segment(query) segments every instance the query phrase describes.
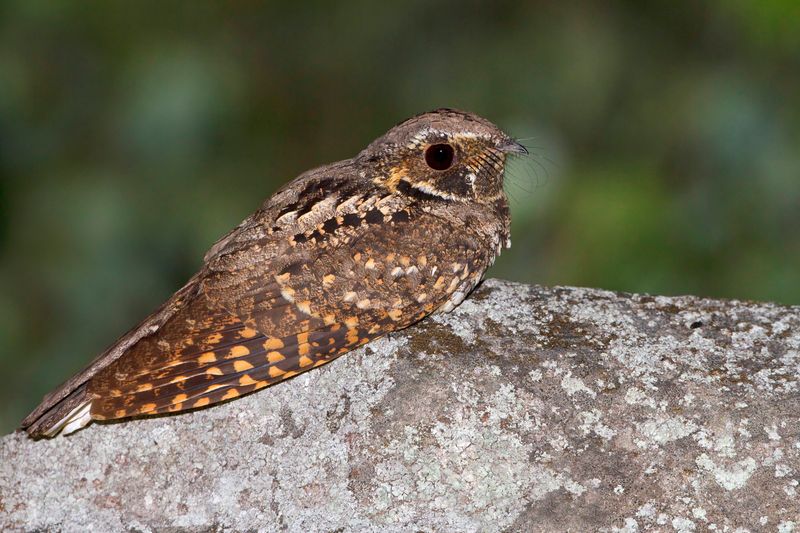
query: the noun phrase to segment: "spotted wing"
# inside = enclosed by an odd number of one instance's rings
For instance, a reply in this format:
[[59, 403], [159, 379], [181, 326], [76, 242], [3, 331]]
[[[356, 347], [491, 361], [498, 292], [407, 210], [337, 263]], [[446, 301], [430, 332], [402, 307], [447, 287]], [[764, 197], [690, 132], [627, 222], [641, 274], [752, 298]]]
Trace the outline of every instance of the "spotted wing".
[[[375, 207], [356, 210], [353, 216], [335, 215], [300, 234], [272, 236], [283, 240], [286, 246], [279, 259], [254, 263], [241, 260], [265, 243], [254, 242], [230, 252], [208, 270], [198, 296], [152, 336], [142, 340], [125, 356], [93, 378], [87, 391], [93, 397], [92, 418], [105, 419], [178, 411], [205, 406], [252, 392], [329, 361], [370, 340], [413, 323], [453, 299], [463, 297], [479, 280], [487, 261], [478, 251], [486, 249], [473, 235], [448, 233], [433, 215], [423, 215], [413, 223], [407, 213], [377, 211]], [[437, 246], [420, 247], [435, 239]]]
[[[132, 416], [173, 412], [200, 407], [237, 397], [272, 384], [318, 365], [368, 340], [357, 335], [356, 330], [344, 328], [339, 324], [324, 325], [311, 330], [309, 321], [298, 321], [292, 333], [265, 335], [222, 307], [215, 305], [205, 296], [201, 296], [163, 325], [159, 334], [143, 340], [126, 356], [97, 375], [89, 382], [88, 393], [98, 399], [92, 401], [91, 414], [94, 419], [114, 419]], [[292, 314], [291, 305], [278, 295], [272, 315]]]

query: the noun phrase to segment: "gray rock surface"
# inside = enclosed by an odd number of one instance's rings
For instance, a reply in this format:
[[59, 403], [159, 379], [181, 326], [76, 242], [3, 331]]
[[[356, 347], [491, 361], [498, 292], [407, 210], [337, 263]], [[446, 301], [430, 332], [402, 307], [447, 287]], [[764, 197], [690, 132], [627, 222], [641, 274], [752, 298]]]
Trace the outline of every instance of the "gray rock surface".
[[601, 531], [800, 531], [800, 308], [746, 302], [630, 295], [590, 289], [533, 287], [490, 280], [453, 313], [430, 319], [287, 382], [224, 405], [184, 415], [93, 426], [70, 437], [34, 442], [17, 433], [0, 440], [0, 530], [127, 531]]

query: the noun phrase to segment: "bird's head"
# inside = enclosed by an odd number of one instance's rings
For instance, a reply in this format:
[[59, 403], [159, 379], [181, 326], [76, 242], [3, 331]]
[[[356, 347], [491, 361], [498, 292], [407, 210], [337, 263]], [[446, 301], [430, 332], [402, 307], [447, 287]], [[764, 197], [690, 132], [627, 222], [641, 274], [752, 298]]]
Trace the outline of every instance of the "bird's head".
[[411, 118], [397, 125], [372, 143], [357, 156], [358, 161], [375, 169], [374, 180], [392, 190], [408, 194], [448, 201], [490, 203], [504, 195], [503, 179], [507, 154], [528, 154], [526, 149], [491, 122], [474, 114], [450, 109], [438, 109]]

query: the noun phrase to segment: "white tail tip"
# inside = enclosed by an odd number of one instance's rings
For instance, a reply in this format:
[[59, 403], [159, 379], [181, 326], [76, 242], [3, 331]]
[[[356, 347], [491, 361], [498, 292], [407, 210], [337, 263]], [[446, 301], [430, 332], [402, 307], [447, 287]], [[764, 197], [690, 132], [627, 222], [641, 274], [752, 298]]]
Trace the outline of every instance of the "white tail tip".
[[46, 433], [46, 437], [52, 437], [62, 432], [66, 435], [74, 432], [88, 425], [91, 421], [91, 401], [87, 401], [76, 407], [57, 423], [52, 426]]

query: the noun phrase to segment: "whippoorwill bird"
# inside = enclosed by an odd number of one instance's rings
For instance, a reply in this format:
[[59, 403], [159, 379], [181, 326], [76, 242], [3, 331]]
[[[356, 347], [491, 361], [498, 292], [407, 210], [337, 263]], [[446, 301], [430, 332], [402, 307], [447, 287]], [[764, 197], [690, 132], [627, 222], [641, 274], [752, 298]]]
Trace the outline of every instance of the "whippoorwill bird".
[[305, 172], [275, 193], [258, 210], [211, 247], [199, 272], [154, 313], [119, 339], [87, 367], [45, 398], [21, 425], [33, 437], [70, 433], [91, 422], [189, 410], [236, 398], [321, 365], [373, 339], [415, 323], [431, 313], [451, 311], [474, 289], [509, 239], [510, 216], [503, 183], [507, 155], [527, 153], [526, 149], [490, 122], [469, 112], [441, 109], [413, 117], [392, 128], [353, 158]]

